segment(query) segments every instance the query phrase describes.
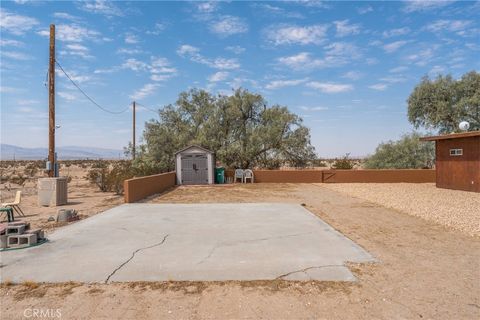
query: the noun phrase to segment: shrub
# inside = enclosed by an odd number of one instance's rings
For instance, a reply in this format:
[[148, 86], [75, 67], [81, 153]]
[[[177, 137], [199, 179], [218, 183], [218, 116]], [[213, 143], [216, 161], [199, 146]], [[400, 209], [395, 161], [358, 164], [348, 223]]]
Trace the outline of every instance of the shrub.
[[35, 177], [35, 176], [38, 172], [38, 166], [34, 163], [28, 163], [25, 168], [24, 171], [25, 175], [28, 177]]
[[114, 192], [117, 194], [123, 194], [123, 184], [124, 180], [131, 178], [135, 175], [135, 171], [130, 161], [122, 161], [114, 162], [111, 166], [104, 162], [102, 163], [99, 162], [95, 163], [91, 170], [90, 169], [87, 175], [87, 179], [93, 184], [97, 186], [103, 192]]
[[335, 159], [335, 160], [332, 166], [335, 169], [353, 169], [353, 167], [354, 165], [352, 160], [350, 159], [349, 158], [350, 153], [347, 153], [343, 158], [339, 159]]

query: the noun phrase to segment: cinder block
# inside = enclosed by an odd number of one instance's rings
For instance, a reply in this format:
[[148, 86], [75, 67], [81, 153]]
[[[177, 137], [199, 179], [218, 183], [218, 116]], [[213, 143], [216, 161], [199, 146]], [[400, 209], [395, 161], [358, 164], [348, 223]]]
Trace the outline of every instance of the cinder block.
[[36, 234], [37, 236], [37, 240], [45, 238], [44, 237], [44, 231], [41, 229], [31, 229], [33, 230], [29, 230], [24, 233], [27, 234]]
[[7, 236], [5, 235], [0, 235], [0, 248], [3, 249], [7, 248]]
[[22, 234], [20, 235], [16, 235], [8, 236], [8, 241], [7, 239], [8, 245], [10, 247], [29, 246], [37, 243], [37, 235], [35, 234]]
[[6, 229], [6, 234], [7, 236], [14, 235], [20, 235], [24, 233], [25, 231], [25, 224], [21, 225], [8, 225]]
[[8, 226], [16, 226], [23, 225], [25, 226], [25, 230], [31, 229], [30, 228], [30, 224], [29, 222], [19, 221], [14, 221], [16, 222], [12, 222], [8, 223]]

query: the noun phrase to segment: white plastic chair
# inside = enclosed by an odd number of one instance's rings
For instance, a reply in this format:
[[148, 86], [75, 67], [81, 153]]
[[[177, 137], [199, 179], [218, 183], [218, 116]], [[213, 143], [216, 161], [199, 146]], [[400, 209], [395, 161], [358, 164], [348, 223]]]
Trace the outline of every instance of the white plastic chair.
[[234, 175], [234, 183], [238, 182], [237, 181], [237, 179], [241, 179], [242, 184], [244, 181], [244, 170], [242, 169], [236, 169]]
[[25, 216], [25, 215], [20, 207], [21, 199], [21, 191], [17, 191], [16, 194], [14, 202], [6, 203], [2, 203], [1, 206], [4, 207], [10, 207], [14, 210], [20, 215]]
[[243, 176], [244, 183], [247, 183], [247, 179], [250, 179], [251, 183], [254, 183], [254, 175], [252, 170], [248, 169], [245, 169], [247, 170], [244, 170], [244, 178]]

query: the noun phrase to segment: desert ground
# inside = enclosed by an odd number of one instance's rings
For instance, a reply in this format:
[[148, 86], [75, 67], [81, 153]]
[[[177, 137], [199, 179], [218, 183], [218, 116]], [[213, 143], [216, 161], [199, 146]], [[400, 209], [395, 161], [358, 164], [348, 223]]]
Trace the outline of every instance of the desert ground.
[[[143, 201], [149, 203], [264, 202], [282, 202], [302, 204], [309, 210], [372, 254], [379, 262], [364, 264], [349, 264], [350, 269], [357, 278], [356, 282], [281, 281], [168, 282], [94, 283], [67, 283], [57, 284], [26, 282], [17, 284], [4, 281], [0, 287], [2, 319], [21, 319], [36, 309], [59, 311], [64, 319], [309, 319], [478, 319], [480, 315], [480, 239], [478, 228], [479, 195], [467, 192], [438, 190], [431, 184], [414, 185], [390, 184], [375, 185], [271, 184], [229, 185], [205, 187], [178, 187]], [[71, 169], [72, 180], [69, 185], [69, 208], [77, 209], [83, 219], [121, 203], [123, 198], [112, 193], [99, 192], [84, 179], [85, 168]], [[22, 207], [27, 214], [26, 220], [49, 231], [62, 227], [46, 220], [55, 213], [57, 208], [38, 208], [33, 186], [22, 201]], [[5, 192], [2, 184], [2, 202], [13, 196]], [[404, 196], [405, 201], [395, 202], [395, 198]], [[449, 206], [437, 214], [437, 208]], [[415, 202], [416, 206], [401, 204]], [[447, 197], [454, 202], [442, 201]], [[16, 189], [10, 185], [10, 193]], [[29, 188], [24, 185], [15, 188]]]

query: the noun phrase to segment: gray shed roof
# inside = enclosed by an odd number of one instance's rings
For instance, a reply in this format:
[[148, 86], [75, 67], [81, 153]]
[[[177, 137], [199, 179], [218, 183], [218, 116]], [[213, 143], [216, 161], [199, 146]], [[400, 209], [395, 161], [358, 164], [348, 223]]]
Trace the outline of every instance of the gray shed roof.
[[175, 155], [176, 155], [183, 152], [187, 151], [189, 149], [193, 148], [197, 148], [202, 150], [206, 152], [207, 153], [213, 154], [215, 153], [207, 149], [197, 145], [191, 145], [189, 146], [184, 148], [176, 152]]

